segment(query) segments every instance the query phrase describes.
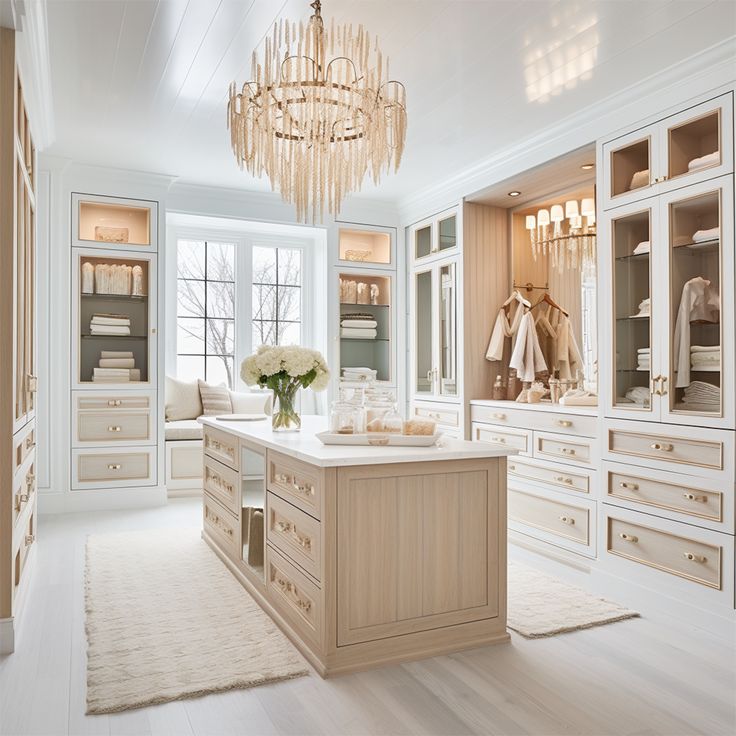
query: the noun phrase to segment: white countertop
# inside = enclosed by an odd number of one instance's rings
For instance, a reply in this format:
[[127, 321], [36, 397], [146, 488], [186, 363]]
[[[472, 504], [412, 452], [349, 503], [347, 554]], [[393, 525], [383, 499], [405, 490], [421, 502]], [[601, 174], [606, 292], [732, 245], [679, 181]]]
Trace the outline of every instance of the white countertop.
[[202, 424], [230, 433], [264, 447], [320, 467], [327, 467], [469, 459], [495, 458], [517, 454], [516, 450], [490, 443], [464, 441], [441, 437], [438, 444], [431, 447], [326, 446], [322, 444], [315, 434], [327, 430], [327, 418], [319, 416], [302, 416], [302, 426], [300, 432], [272, 432], [270, 417], [260, 421], [223, 421], [211, 416], [199, 418]]
[[598, 406], [568, 406], [544, 401], [532, 404], [505, 400], [498, 400], [476, 399], [469, 402], [471, 406], [481, 406], [495, 408], [518, 409], [526, 411], [549, 412], [582, 416], [587, 416], [598, 417]]

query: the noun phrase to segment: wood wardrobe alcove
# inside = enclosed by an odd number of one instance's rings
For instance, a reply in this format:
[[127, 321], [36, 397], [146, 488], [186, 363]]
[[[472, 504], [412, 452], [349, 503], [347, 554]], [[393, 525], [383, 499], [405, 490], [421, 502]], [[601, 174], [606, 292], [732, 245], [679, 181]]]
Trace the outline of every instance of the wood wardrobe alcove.
[[0, 654], [14, 651], [18, 624], [35, 547], [37, 497], [36, 474], [36, 273], [35, 150], [16, 61], [14, 30], [0, 28], [0, 404]]

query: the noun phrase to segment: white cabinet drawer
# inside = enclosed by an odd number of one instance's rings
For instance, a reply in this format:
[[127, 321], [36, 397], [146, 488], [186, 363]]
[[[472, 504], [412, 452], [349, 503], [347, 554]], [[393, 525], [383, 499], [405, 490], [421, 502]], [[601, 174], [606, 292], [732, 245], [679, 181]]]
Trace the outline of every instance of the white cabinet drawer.
[[734, 433], [729, 431], [690, 427], [665, 427], [660, 424], [638, 422], [634, 424], [626, 421], [606, 421], [605, 426], [605, 436], [604, 459], [628, 464], [633, 463], [668, 471], [676, 471], [715, 478], [733, 479], [734, 465]]
[[78, 412], [75, 427], [75, 446], [95, 445], [100, 446], [123, 443], [129, 445], [141, 443], [155, 443], [155, 428], [151, 420], [151, 414], [147, 411], [84, 411]]
[[558, 464], [551, 464], [520, 457], [510, 457], [507, 465], [509, 477], [518, 478], [541, 483], [547, 485], [552, 485], [570, 491], [587, 494], [591, 492], [594, 482], [595, 472], [562, 467]]
[[219, 462], [207, 456], [204, 456], [203, 479], [203, 486], [206, 491], [233, 514], [237, 515], [240, 511], [240, 479], [238, 473]]
[[157, 480], [156, 465], [156, 447], [155, 447], [128, 448], [124, 449], [110, 448], [96, 450], [90, 449], [72, 449], [72, 489], [107, 488], [156, 485]]
[[13, 482], [12, 505], [13, 509], [12, 514], [13, 525], [14, 529], [21, 520], [27, 508], [34, 505], [37, 491], [36, 452], [33, 448], [25, 457], [24, 463], [21, 467], [14, 475]]
[[417, 402], [413, 404], [412, 415], [419, 419], [430, 419], [441, 425], [455, 428], [460, 426], [460, 410], [457, 405], [449, 404], [445, 404], [438, 402], [431, 403], [427, 402]]
[[528, 430], [518, 429], [508, 429], [486, 424], [478, 423], [473, 423], [471, 427], [472, 441], [486, 442], [500, 445], [517, 450], [523, 455], [532, 455], [532, 432]]
[[549, 460], [560, 460], [566, 463], [587, 466], [596, 462], [594, 440], [582, 438], [573, 438], [546, 433], [534, 432], [534, 457]]
[[267, 538], [269, 543], [278, 548], [280, 552], [312, 576], [318, 582], [321, 578], [321, 523], [272, 493], [267, 494]]
[[508, 406], [493, 406], [471, 405], [471, 422], [486, 422], [500, 426], [506, 426], [580, 436], [595, 437], [597, 433], [597, 417], [593, 416], [570, 414], [560, 411], [554, 411], [551, 405], [548, 410], [519, 409], [513, 402], [508, 402]]
[[508, 515], [510, 528], [546, 542], [552, 543], [583, 554], [595, 555], [595, 503], [584, 499], [577, 499], [550, 491], [540, 491], [510, 480], [508, 491]]
[[727, 490], [725, 481], [718, 481], [676, 473], [634, 467], [604, 461], [605, 485], [609, 503], [623, 505], [630, 508], [692, 524], [732, 533], [734, 528], [733, 491]]
[[112, 393], [93, 391], [74, 391], [73, 404], [77, 411], [96, 410], [103, 410], [107, 411], [114, 410], [150, 410], [155, 409], [155, 392], [124, 392]]

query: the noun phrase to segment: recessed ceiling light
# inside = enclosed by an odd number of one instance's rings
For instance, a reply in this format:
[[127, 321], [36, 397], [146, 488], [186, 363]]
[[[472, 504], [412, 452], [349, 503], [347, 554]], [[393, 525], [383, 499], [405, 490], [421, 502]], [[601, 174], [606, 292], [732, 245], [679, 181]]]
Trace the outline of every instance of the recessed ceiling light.
[[516, 197], [520, 195], [522, 193], [519, 191], [512, 191], [508, 193], [508, 196], [512, 197]]
[[590, 170], [594, 168], [596, 164], [592, 163], [586, 163], [580, 166], [581, 170]]

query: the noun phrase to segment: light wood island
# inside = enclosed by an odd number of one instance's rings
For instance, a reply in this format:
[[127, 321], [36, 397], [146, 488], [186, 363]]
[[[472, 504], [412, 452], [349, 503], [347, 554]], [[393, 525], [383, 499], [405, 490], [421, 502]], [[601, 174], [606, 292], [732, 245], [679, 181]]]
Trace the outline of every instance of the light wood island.
[[325, 418], [304, 416], [301, 433], [272, 433], [269, 422], [230, 422], [204, 417], [203, 537], [322, 676], [424, 657], [509, 640], [506, 628], [506, 456], [516, 451], [501, 446], [450, 440], [432, 448], [323, 446], [314, 434], [327, 428]]

